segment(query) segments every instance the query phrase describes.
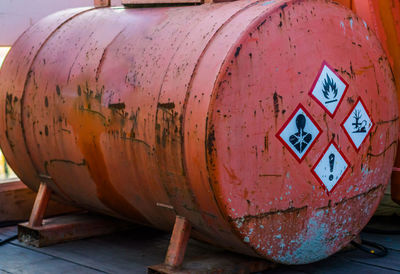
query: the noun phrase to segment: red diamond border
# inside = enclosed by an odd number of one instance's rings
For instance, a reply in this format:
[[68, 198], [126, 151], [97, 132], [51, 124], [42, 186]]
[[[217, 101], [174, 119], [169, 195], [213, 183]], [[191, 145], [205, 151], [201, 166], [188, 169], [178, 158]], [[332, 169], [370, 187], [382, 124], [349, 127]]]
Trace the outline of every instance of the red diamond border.
[[[286, 121], [279, 131], [275, 135], [282, 143], [294, 157], [300, 164], [304, 159], [305, 159], [307, 155], [323, 132], [323, 131], [318, 124], [304, 106], [300, 103], [296, 108], [291, 115]], [[315, 138], [305, 153], [302, 158], [299, 158], [296, 153], [292, 150], [286, 142], [280, 135], [294, 117], [296, 113], [297, 113], [299, 109], [302, 109], [303, 111], [316, 127], [319, 131], [319, 133]]]
[[[311, 170], [312, 173], [319, 183], [324, 189], [328, 196], [332, 193], [342, 180], [349, 169], [350, 167], [350, 163], [348, 160], [342, 152], [338, 147], [336, 143], [335, 143], [333, 139], [327, 146], [314, 165]], [[347, 167], [333, 188], [329, 192], [325, 185], [322, 181], [318, 175], [315, 171], [315, 169], [322, 159], [331, 145], [332, 143], [336, 149], [347, 164]]]
[[[358, 97], [357, 101], [356, 102], [349, 113], [345, 118], [341, 124], [341, 127], [346, 135], [350, 141], [352, 145], [357, 152], [358, 153], [366, 140], [369, 134], [375, 125], [375, 124], [372, 117], [369, 112], [369, 111], [361, 97]], [[369, 118], [371, 121], [372, 125], [361, 144], [360, 144], [359, 148], [357, 148], [352, 139], [350, 135], [344, 126], [345, 123], [353, 112], [360, 101], [362, 105]]]
[[[324, 60], [318, 73], [309, 92], [309, 96], [311, 96], [316, 103], [320, 105], [331, 118], [334, 118], [347, 92], [349, 87], [349, 85], [333, 68]], [[330, 113], [330, 112], [312, 93], [322, 73], [323, 69], [325, 65], [344, 83], [346, 87], [338, 104], [333, 114]]]

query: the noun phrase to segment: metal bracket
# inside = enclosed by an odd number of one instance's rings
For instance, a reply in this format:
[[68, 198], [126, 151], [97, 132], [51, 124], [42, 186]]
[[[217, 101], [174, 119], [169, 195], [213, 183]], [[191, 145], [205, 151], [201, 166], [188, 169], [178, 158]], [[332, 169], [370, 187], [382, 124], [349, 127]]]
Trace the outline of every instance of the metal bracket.
[[47, 184], [43, 182], [41, 182], [33, 207], [29, 221], [29, 226], [33, 227], [42, 226], [44, 215], [51, 195], [51, 191]]
[[173, 268], [177, 268], [182, 265], [186, 249], [190, 237], [191, 229], [191, 225], [189, 221], [185, 218], [180, 216], [176, 216], [175, 222], [173, 230], [168, 249], [165, 260], [164, 264]]

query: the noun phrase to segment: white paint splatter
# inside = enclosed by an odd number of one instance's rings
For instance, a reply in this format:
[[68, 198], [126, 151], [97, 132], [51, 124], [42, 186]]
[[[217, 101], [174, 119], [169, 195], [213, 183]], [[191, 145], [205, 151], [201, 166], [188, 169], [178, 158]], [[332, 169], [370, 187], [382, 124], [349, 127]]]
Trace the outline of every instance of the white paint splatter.
[[340, 25], [344, 32], [345, 35], [346, 33], [346, 31], [345, 26], [343, 20], [342, 22], [341, 20]]
[[270, 0], [272, 1], [267, 1], [263, 3], [262, 2], [262, 6], [266, 6], [271, 4], [275, 2], [274, 0]]

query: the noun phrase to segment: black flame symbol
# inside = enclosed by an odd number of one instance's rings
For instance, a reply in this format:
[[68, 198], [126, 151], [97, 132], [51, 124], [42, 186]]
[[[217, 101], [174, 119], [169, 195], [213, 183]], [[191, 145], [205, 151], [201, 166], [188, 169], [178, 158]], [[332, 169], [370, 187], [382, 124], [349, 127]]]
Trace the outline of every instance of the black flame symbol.
[[338, 100], [334, 98], [336, 98], [338, 93], [338, 89], [335, 82], [334, 82], [332, 78], [331, 79], [327, 73], [323, 83], [323, 89], [322, 91], [324, 96], [328, 101], [325, 102], [325, 104], [336, 102]]

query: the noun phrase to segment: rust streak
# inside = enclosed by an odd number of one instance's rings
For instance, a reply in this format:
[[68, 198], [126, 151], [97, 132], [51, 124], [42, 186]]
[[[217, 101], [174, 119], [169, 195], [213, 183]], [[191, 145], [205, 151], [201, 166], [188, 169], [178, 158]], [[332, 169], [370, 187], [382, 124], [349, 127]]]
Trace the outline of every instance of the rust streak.
[[[71, 113], [71, 125], [77, 137], [77, 143], [84, 158], [91, 177], [96, 186], [96, 190], [98, 198], [102, 203], [115, 212], [120, 214], [125, 217], [131, 219], [135, 219], [144, 224], [148, 224], [147, 219], [127, 200], [125, 196], [120, 193], [113, 183], [112, 178], [109, 173], [103, 152], [100, 138], [103, 132], [105, 132], [107, 126], [103, 121], [107, 119], [104, 114], [94, 110], [86, 109], [82, 106], [83, 101], [87, 105], [91, 103], [100, 105], [99, 101], [89, 96], [85, 97], [77, 97], [75, 104], [81, 106], [80, 108], [75, 108], [75, 111]], [[97, 106], [91, 107], [101, 108]]]
[[381, 184], [380, 184], [377, 186], [372, 188], [368, 191], [357, 195], [349, 198], [345, 198], [340, 201], [335, 203], [335, 206], [337, 206], [347, 202], [350, 201], [357, 199], [360, 197], [364, 197], [369, 195], [370, 193], [374, 192], [379, 189], [382, 189], [384, 186]]
[[377, 124], [380, 125], [388, 123], [393, 123], [399, 120], [399, 118], [397, 115], [394, 119], [383, 121], [378, 121]]
[[142, 140], [134, 138], [132, 138], [121, 136], [121, 139], [125, 140], [129, 140], [130, 141], [139, 143], [143, 144], [148, 148], [150, 149], [151, 147], [149, 144]]
[[259, 174], [259, 177], [282, 177], [282, 175], [280, 174]]
[[284, 210], [280, 210], [272, 211], [266, 213], [262, 213], [257, 215], [246, 215], [242, 217], [234, 218], [231, 219], [231, 221], [235, 221], [239, 220], [245, 222], [252, 221], [250, 220], [257, 219], [262, 219], [269, 216], [278, 214], [278, 215], [282, 214], [291, 213], [299, 213], [302, 211], [307, 210], [308, 206], [304, 206], [300, 208], [296, 208], [292, 207]]
[[105, 116], [101, 113], [100, 112], [89, 109], [87, 108], [81, 107], [79, 108], [82, 112], [83, 111], [89, 112], [95, 114], [99, 116], [104, 120], [106, 120]]
[[63, 159], [52, 159], [48, 162], [50, 162], [50, 164], [57, 162], [65, 163], [74, 165], [79, 166], [85, 166], [86, 164], [85, 158], [84, 160], [83, 158], [81, 163], [80, 161], [80, 163], [69, 160]]
[[175, 107], [175, 106], [174, 102], [169, 102], [167, 103], [158, 103], [157, 107], [159, 108], [166, 109], [174, 109]]
[[397, 144], [397, 140], [395, 141], [394, 141], [381, 152], [377, 154], [369, 153], [366, 155], [369, 157], [377, 157], [381, 156], [386, 153], [386, 151], [390, 149], [392, 146]]
[[108, 108], [115, 110], [120, 110], [125, 109], [125, 103], [110, 103], [108, 106]]

